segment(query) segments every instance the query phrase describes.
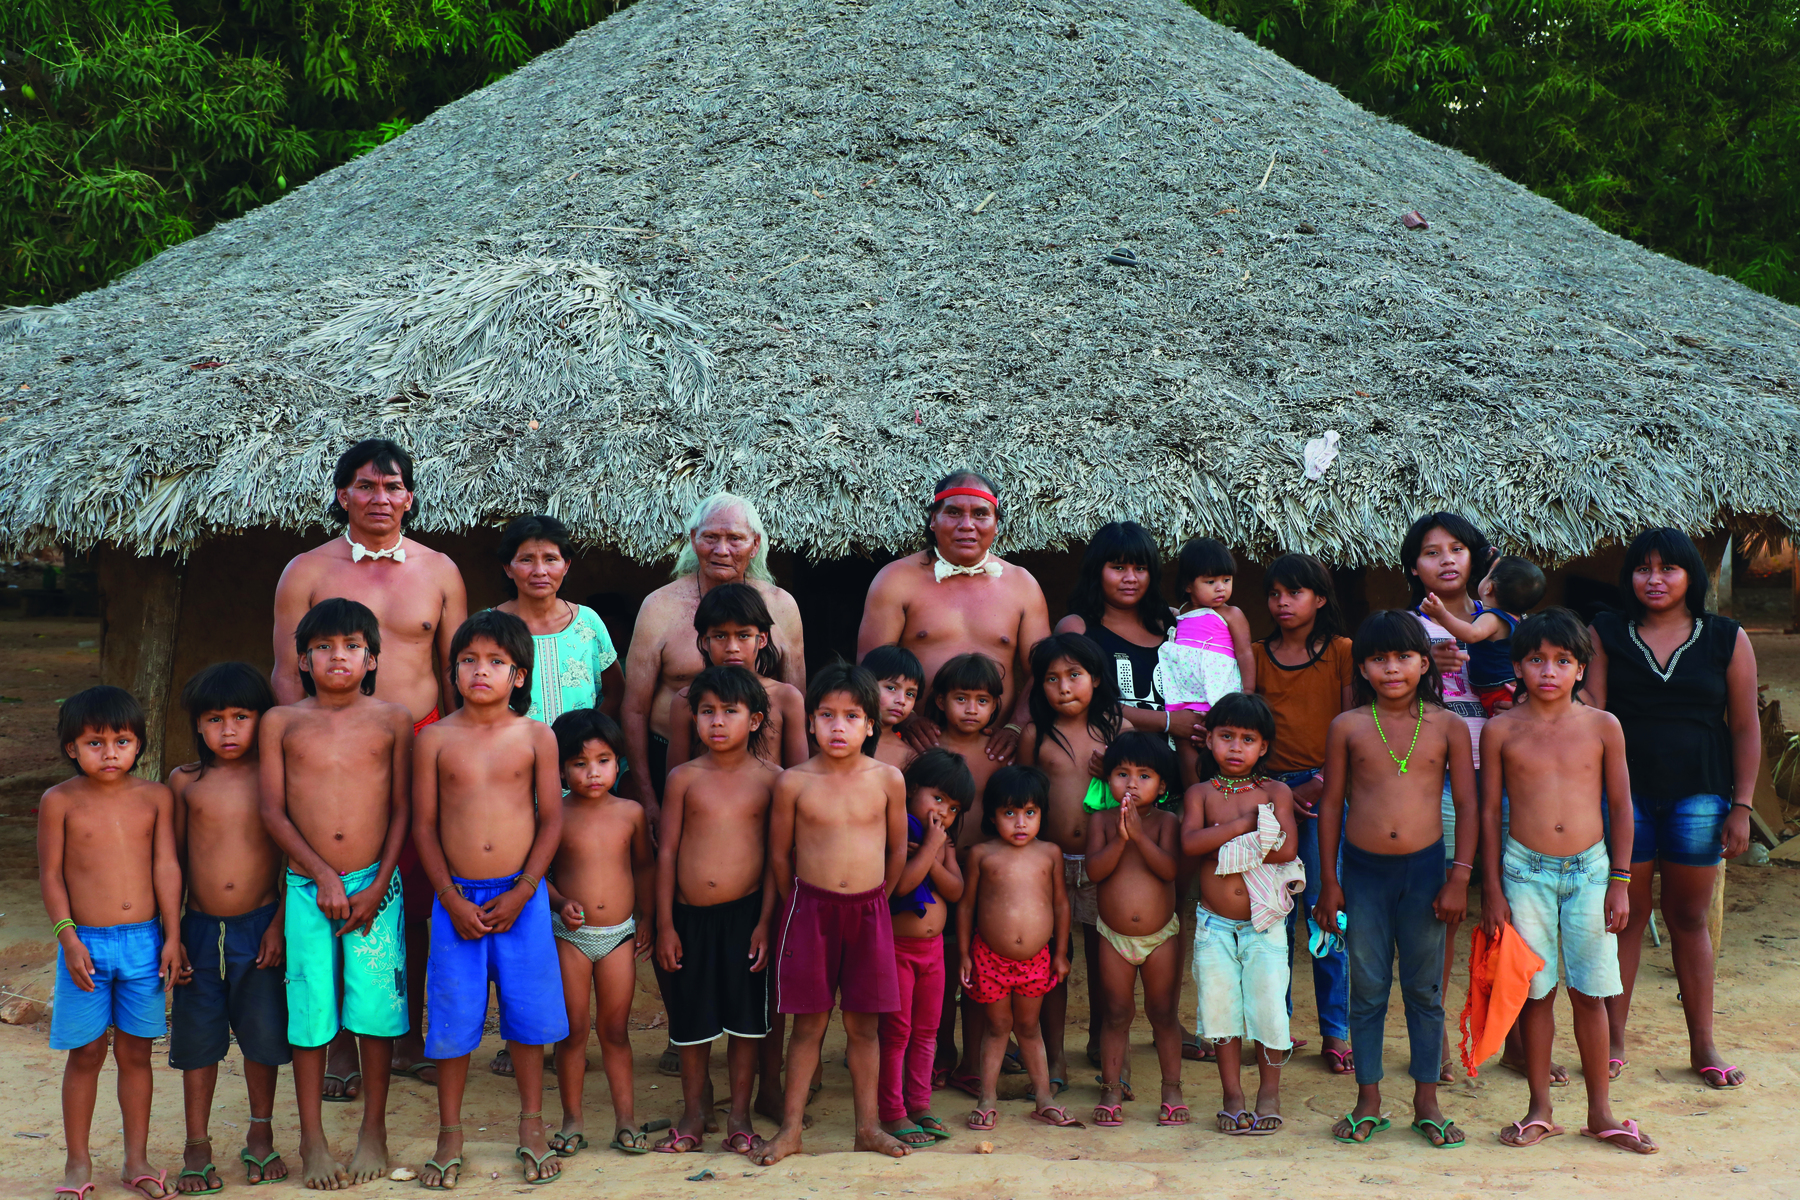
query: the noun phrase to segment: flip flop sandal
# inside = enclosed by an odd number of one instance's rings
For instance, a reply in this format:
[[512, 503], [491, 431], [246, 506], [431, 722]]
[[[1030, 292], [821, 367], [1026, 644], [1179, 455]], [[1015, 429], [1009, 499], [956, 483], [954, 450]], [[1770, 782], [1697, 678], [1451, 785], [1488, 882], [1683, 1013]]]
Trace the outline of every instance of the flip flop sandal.
[[1049, 1106], [1034, 1111], [1027, 1116], [1032, 1119], [1053, 1127], [1062, 1128], [1085, 1128], [1085, 1124], [1069, 1116], [1066, 1110], [1059, 1106]]
[[[179, 1185], [180, 1180], [191, 1177], [202, 1179], [203, 1184], [209, 1173], [217, 1174], [216, 1166], [209, 1161], [203, 1168], [198, 1170], [184, 1169], [177, 1176], [177, 1191], [180, 1192]], [[188, 1195], [206, 1195], [218, 1193], [223, 1190], [224, 1186], [222, 1181], [218, 1185], [189, 1191], [181, 1194]]]
[[322, 1101], [329, 1103], [350, 1103], [359, 1097], [347, 1094], [352, 1082], [361, 1080], [362, 1076], [361, 1071], [353, 1071], [349, 1076], [340, 1076], [327, 1072], [323, 1077], [328, 1081], [335, 1080], [343, 1086], [343, 1092], [337, 1095], [323, 1094]]
[[1182, 1045], [1182, 1056], [1184, 1060], [1202, 1062], [1216, 1062], [1216, 1048], [1212, 1046], [1203, 1046], [1198, 1043], [1184, 1041]]
[[270, 1163], [281, 1157], [280, 1150], [273, 1150], [265, 1157], [259, 1160], [245, 1147], [240, 1149], [240, 1160], [246, 1167], [246, 1174], [252, 1165], [257, 1169], [259, 1178], [250, 1182], [249, 1186], [259, 1186], [266, 1184], [281, 1182], [287, 1176], [272, 1178], [267, 1177], [267, 1169]]
[[[927, 1131], [916, 1125], [912, 1125], [896, 1130], [888, 1130], [889, 1135], [910, 1147], [918, 1147], [935, 1144], [936, 1138]], [[912, 1140], [917, 1137], [924, 1140]]]
[[964, 1093], [977, 1100], [981, 1099], [981, 1082], [979, 1077], [971, 1074], [963, 1075], [953, 1073], [948, 1076], [948, 1086]]
[[[1157, 1122], [1158, 1127], [1171, 1127], [1182, 1126], [1191, 1123], [1191, 1115], [1189, 1107], [1184, 1104], [1171, 1106], [1165, 1103], [1161, 1105]], [[1175, 1119], [1176, 1114], [1182, 1114], [1182, 1120]]]
[[758, 1142], [762, 1140], [752, 1133], [743, 1131], [737, 1131], [728, 1135], [725, 1140], [724, 1147], [727, 1151], [743, 1155], [750, 1155], [756, 1150]]
[[[1742, 1080], [1736, 1083], [1727, 1082], [1731, 1072], [1741, 1069], [1733, 1064], [1725, 1067], [1705, 1066], [1696, 1069], [1705, 1084], [1714, 1090], [1736, 1090], [1744, 1085]], [[1709, 1073], [1718, 1080], [1709, 1077]]]
[[1434, 1149], [1445, 1150], [1460, 1148], [1465, 1144], [1467, 1137], [1453, 1141], [1449, 1140], [1448, 1131], [1455, 1124], [1451, 1119], [1433, 1120], [1419, 1117], [1411, 1123], [1411, 1128], [1429, 1142]]
[[1325, 1048], [1322, 1052], [1322, 1056], [1328, 1059], [1328, 1069], [1332, 1074], [1340, 1076], [1348, 1075], [1354, 1073], [1353, 1050], [1340, 1050]]
[[1015, 1051], [1006, 1053], [1003, 1058], [1001, 1070], [1001, 1075], [1014, 1075], [1025, 1074], [1027, 1070], [1023, 1064], [1019, 1053]]
[[940, 1068], [933, 1071], [930, 1085], [933, 1090], [938, 1090], [949, 1086], [950, 1070]]
[[127, 1187], [136, 1190], [148, 1198], [149, 1193], [143, 1193], [140, 1185], [147, 1180], [155, 1182], [159, 1189], [158, 1194], [149, 1200], [159, 1200], [172, 1194], [166, 1183], [167, 1170], [163, 1169], [154, 1174], [146, 1172], [141, 1174], [128, 1182]]
[[[1253, 1122], [1250, 1127], [1239, 1130], [1239, 1136], [1269, 1136], [1280, 1132], [1284, 1125], [1284, 1119], [1278, 1114], [1253, 1114]], [[1264, 1124], [1271, 1121], [1275, 1122], [1271, 1127]]]
[[[1525, 1148], [1534, 1146], [1549, 1138], [1562, 1135], [1567, 1132], [1561, 1127], [1540, 1119], [1534, 1119], [1529, 1121], [1515, 1121], [1502, 1130], [1498, 1138], [1501, 1144], [1510, 1148]], [[1504, 1136], [1510, 1129], [1515, 1135], [1515, 1139], [1510, 1141]], [[1527, 1132], [1534, 1129], [1542, 1131], [1531, 1137]]]
[[1123, 1125], [1122, 1114], [1122, 1105], [1112, 1105], [1096, 1104], [1093, 1110], [1092, 1118], [1095, 1126], [1105, 1128], [1115, 1128]]
[[929, 1134], [936, 1140], [950, 1140], [953, 1136], [949, 1129], [937, 1118], [928, 1113], [915, 1118], [915, 1122], [922, 1131]]
[[685, 1153], [699, 1150], [702, 1146], [702, 1139], [698, 1136], [672, 1130], [668, 1137], [652, 1146], [653, 1151], [658, 1153], [673, 1154]]
[[429, 1070], [437, 1070], [437, 1063], [430, 1061], [420, 1061], [403, 1068], [394, 1068], [391, 1073], [395, 1075], [405, 1076], [427, 1086], [437, 1086], [437, 1081], [433, 1079], [424, 1079], [422, 1072]]
[[[1632, 1119], [1622, 1121], [1620, 1127], [1596, 1132], [1584, 1127], [1580, 1131], [1581, 1136], [1592, 1138], [1603, 1143], [1644, 1155], [1657, 1153], [1659, 1148], [1642, 1134], [1636, 1121]], [[1610, 1140], [1621, 1136], [1628, 1136], [1639, 1144], [1636, 1146], [1624, 1145]]]
[[680, 1074], [680, 1053], [671, 1046], [663, 1052], [658, 1061], [658, 1070], [662, 1075], [679, 1078]]
[[1628, 1064], [1626, 1060], [1611, 1057], [1608, 1061], [1608, 1075], [1609, 1081], [1616, 1080], [1620, 1077]]
[[76, 1200], [86, 1200], [87, 1194], [98, 1186], [92, 1182], [82, 1185], [78, 1188], [64, 1186], [55, 1188], [52, 1196], [68, 1195], [76, 1197]]
[[[460, 1173], [463, 1162], [462, 1156], [455, 1156], [445, 1163], [441, 1164], [431, 1159], [425, 1160], [424, 1166], [436, 1169], [440, 1175], [440, 1182], [436, 1184], [426, 1184], [421, 1181], [421, 1186], [427, 1190], [454, 1190], [456, 1183], [460, 1183]], [[449, 1183], [442, 1182], [452, 1169], [457, 1170], [457, 1181]]]
[[1219, 1110], [1216, 1114], [1216, 1128], [1219, 1133], [1230, 1136], [1234, 1136], [1242, 1132], [1242, 1119], [1248, 1115], [1254, 1123], [1255, 1113], [1249, 1110], [1241, 1110], [1236, 1113], [1229, 1112], [1225, 1110]]
[[982, 1109], [978, 1108], [972, 1111], [966, 1122], [968, 1128], [977, 1131], [991, 1131], [997, 1126], [997, 1109]]
[[1059, 1094], [1068, 1088], [1066, 1081], [1058, 1077], [1051, 1077], [1049, 1081], [1054, 1096]]
[[559, 1157], [555, 1151], [547, 1149], [541, 1157], [522, 1145], [515, 1148], [515, 1157], [521, 1161], [523, 1168], [529, 1159], [530, 1165], [527, 1169], [537, 1172], [538, 1178], [527, 1178], [525, 1182], [532, 1185], [541, 1185], [553, 1182], [561, 1177], [561, 1171], [547, 1176], [543, 1174], [543, 1166], [551, 1160]]
[[608, 1147], [627, 1154], [645, 1154], [651, 1152], [647, 1132], [635, 1131], [620, 1128]]
[[[575, 1156], [580, 1151], [589, 1147], [589, 1143], [583, 1133], [564, 1134], [559, 1132], [550, 1136], [550, 1149], [559, 1157], [567, 1158]], [[555, 1143], [561, 1142], [560, 1146]]]
[[[503, 1050], [497, 1053], [487, 1066], [489, 1073], [502, 1078], [514, 1078], [516, 1074], [509, 1051]], [[502, 1055], [505, 1055], [505, 1069], [501, 1067]]]
[[[1391, 1122], [1387, 1117], [1367, 1116], [1358, 1118], [1348, 1111], [1342, 1118], [1350, 1123], [1351, 1136], [1346, 1137], [1333, 1134], [1335, 1140], [1344, 1144], [1365, 1144], [1376, 1135], [1391, 1128]], [[1373, 1125], [1371, 1132], [1363, 1138], [1359, 1139], [1354, 1136], [1364, 1123]]]

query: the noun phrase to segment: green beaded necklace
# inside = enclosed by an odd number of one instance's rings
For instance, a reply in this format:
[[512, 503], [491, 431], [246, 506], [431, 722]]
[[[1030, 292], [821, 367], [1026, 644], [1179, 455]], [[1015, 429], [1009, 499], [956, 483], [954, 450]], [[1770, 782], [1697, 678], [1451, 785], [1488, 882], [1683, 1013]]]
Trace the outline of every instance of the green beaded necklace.
[[1398, 766], [1398, 774], [1403, 776], [1408, 773], [1410, 759], [1416, 750], [1419, 734], [1423, 721], [1423, 698], [1419, 696], [1417, 715], [1415, 726], [1407, 755], [1403, 758], [1395, 754], [1382, 728], [1376, 703], [1371, 702], [1371, 713], [1378, 733], [1388, 754]]

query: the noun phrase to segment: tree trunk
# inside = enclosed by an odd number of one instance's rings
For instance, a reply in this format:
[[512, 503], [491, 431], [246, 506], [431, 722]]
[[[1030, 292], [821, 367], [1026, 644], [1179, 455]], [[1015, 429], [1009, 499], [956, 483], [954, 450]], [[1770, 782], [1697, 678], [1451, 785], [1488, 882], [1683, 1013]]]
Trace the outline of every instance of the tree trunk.
[[146, 739], [134, 773], [144, 778], [160, 782], [164, 775], [167, 712], [171, 695], [176, 638], [185, 565], [174, 555], [162, 555], [149, 560], [136, 665], [131, 689], [146, 713]]

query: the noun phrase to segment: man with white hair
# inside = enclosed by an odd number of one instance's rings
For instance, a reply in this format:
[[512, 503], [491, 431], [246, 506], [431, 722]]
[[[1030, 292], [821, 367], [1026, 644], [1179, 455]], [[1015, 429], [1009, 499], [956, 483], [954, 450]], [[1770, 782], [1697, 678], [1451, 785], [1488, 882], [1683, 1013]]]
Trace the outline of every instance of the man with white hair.
[[676, 561], [673, 581], [649, 595], [642, 604], [630, 644], [621, 719], [631, 770], [625, 779], [635, 798], [645, 805], [654, 825], [659, 812], [659, 798], [665, 774], [670, 708], [675, 695], [705, 667], [692, 623], [701, 598], [711, 589], [729, 583], [745, 582], [760, 591], [774, 621], [773, 643], [783, 656], [782, 679], [801, 689], [805, 688], [804, 645], [799, 607], [789, 593], [775, 585], [767, 566], [767, 547], [760, 515], [749, 500], [723, 491], [700, 502], [687, 521], [687, 540]]

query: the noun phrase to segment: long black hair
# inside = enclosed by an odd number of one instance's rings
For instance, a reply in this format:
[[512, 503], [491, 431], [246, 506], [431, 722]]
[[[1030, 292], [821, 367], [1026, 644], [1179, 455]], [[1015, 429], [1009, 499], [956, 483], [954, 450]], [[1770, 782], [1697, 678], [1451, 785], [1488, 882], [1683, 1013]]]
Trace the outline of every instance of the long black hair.
[[1474, 589], [1489, 569], [1493, 551], [1487, 538], [1474, 524], [1458, 514], [1440, 511], [1426, 514], [1414, 521], [1403, 540], [1400, 555], [1401, 566], [1409, 584], [1412, 606], [1416, 608], [1423, 600], [1427, 590], [1416, 572], [1415, 565], [1421, 552], [1424, 539], [1431, 530], [1440, 528], [1467, 547], [1470, 553], [1467, 587], [1472, 598]]
[[[698, 639], [702, 639], [712, 628], [726, 623], [753, 626], [765, 635], [765, 645], [755, 654], [754, 671], [765, 678], [780, 679], [784, 670], [784, 656], [774, 643], [774, 621], [760, 592], [750, 583], [734, 582], [715, 586], [701, 598], [696, 608], [693, 622]], [[704, 661], [713, 666], [703, 646], [701, 652]]]
[[1695, 619], [1703, 617], [1710, 580], [1702, 555], [1690, 537], [1680, 530], [1667, 527], [1656, 527], [1645, 530], [1635, 537], [1626, 550], [1619, 577], [1620, 600], [1627, 620], [1641, 621], [1647, 612], [1633, 587], [1633, 576], [1637, 568], [1646, 563], [1651, 553], [1656, 553], [1666, 565], [1682, 567], [1688, 578], [1685, 606]]
[[1136, 607], [1137, 616], [1147, 631], [1164, 637], [1173, 629], [1175, 621], [1163, 596], [1161, 555], [1154, 539], [1144, 527], [1131, 520], [1106, 523], [1094, 534], [1085, 551], [1077, 581], [1068, 601], [1069, 612], [1082, 618], [1090, 630], [1102, 624], [1105, 611], [1102, 571], [1110, 563], [1122, 563], [1145, 567], [1148, 575], [1147, 586]]
[[1119, 734], [1121, 722], [1117, 681], [1107, 656], [1093, 640], [1081, 634], [1062, 633], [1040, 640], [1031, 648], [1028, 661], [1032, 677], [1028, 698], [1028, 706], [1035, 731], [1035, 749], [1041, 753], [1045, 740], [1053, 740], [1067, 752], [1073, 754], [1072, 748], [1056, 727], [1057, 715], [1044, 692], [1044, 682], [1051, 664], [1061, 658], [1069, 658], [1094, 679], [1094, 692], [1085, 717], [1088, 729], [1101, 743], [1109, 742]]
[[[1316, 656], [1323, 653], [1335, 638], [1348, 636], [1347, 624], [1329, 571], [1319, 559], [1310, 554], [1290, 553], [1277, 558], [1269, 567], [1265, 575], [1265, 595], [1270, 595], [1277, 584], [1291, 591], [1310, 590], [1326, 601], [1317, 613], [1307, 643], [1308, 654]], [[1278, 627], [1264, 642], [1271, 648], [1279, 638], [1281, 632]]]
[[1352, 654], [1356, 670], [1353, 687], [1356, 705], [1371, 704], [1377, 699], [1373, 688], [1362, 672], [1362, 664], [1375, 654], [1410, 652], [1420, 654], [1428, 667], [1421, 679], [1417, 694], [1439, 706], [1443, 706], [1441, 673], [1431, 651], [1431, 643], [1422, 623], [1415, 614], [1393, 609], [1372, 612], [1360, 626], [1353, 641]]
[[238, 708], [256, 712], [259, 717], [277, 703], [264, 673], [239, 660], [211, 664], [187, 680], [180, 695], [180, 704], [188, 715], [198, 761], [197, 778], [215, 763], [216, 755], [207, 744], [199, 726], [200, 718], [206, 713]]
[[[566, 564], [572, 564], [573, 540], [566, 526], [555, 517], [541, 514], [519, 517], [505, 527], [496, 554], [503, 568], [510, 563], [519, 549], [526, 541], [537, 540], [549, 542], [555, 545]], [[503, 569], [502, 584], [513, 598], [518, 596], [517, 583]]]

